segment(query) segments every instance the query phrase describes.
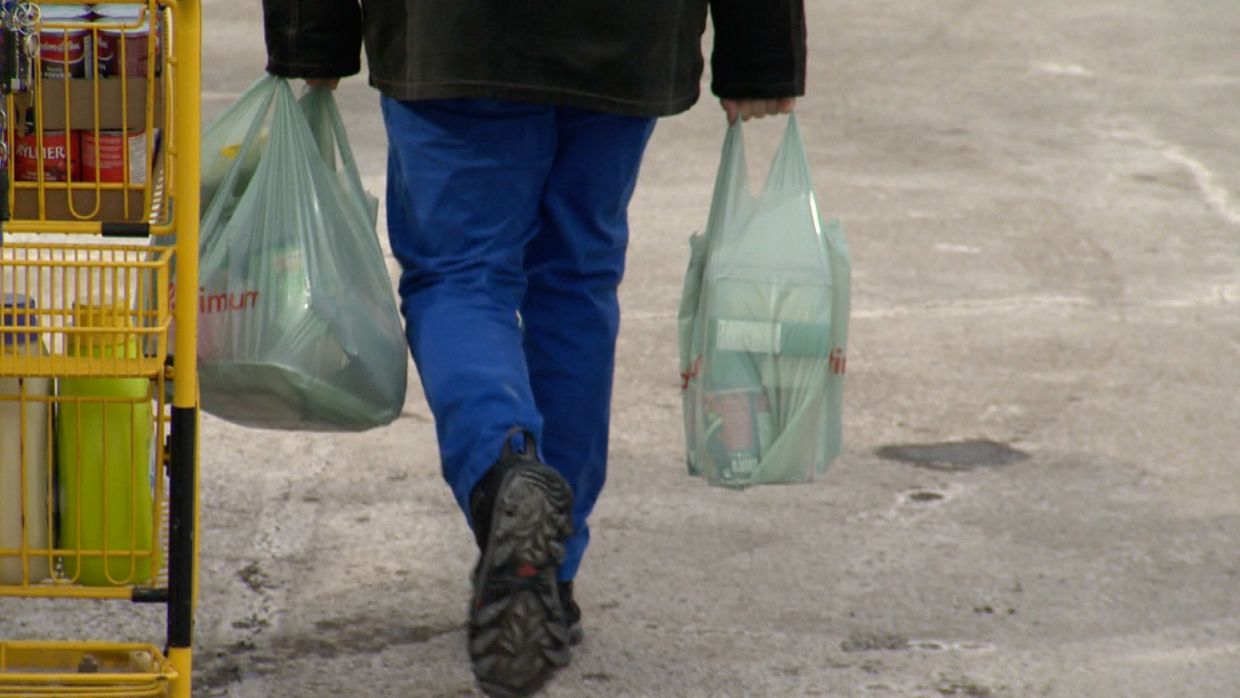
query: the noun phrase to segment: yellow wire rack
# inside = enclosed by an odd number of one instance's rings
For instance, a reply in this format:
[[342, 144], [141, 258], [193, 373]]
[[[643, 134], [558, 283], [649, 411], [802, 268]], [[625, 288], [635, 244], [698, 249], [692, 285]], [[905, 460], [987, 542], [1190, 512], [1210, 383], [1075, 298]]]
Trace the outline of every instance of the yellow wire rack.
[[[26, 222], [25, 228], [33, 232], [94, 232], [102, 221], [113, 227], [128, 223], [154, 224], [156, 235], [170, 232], [168, 213], [161, 200], [161, 185], [174, 174], [175, 147], [164, 148], [165, 138], [171, 143], [176, 120], [169, 118], [175, 88], [165, 76], [165, 40], [168, 14], [157, 4], [112, 2], [95, 3], [95, 7], [126, 6], [141, 8], [132, 18], [94, 20], [44, 20], [39, 29], [40, 51], [34, 57], [33, 91], [10, 96], [5, 138], [11, 146], [9, 162], [13, 217]], [[147, 53], [143, 75], [131, 75], [132, 70], [108, 70], [109, 63], [128, 64], [132, 52]], [[108, 45], [107, 37], [121, 37], [112, 41], [118, 54], [113, 61], [100, 60], [100, 45]], [[41, 7], [69, 6], [45, 1]], [[45, 61], [43, 52], [60, 54]]]
[[59, 697], [89, 696], [93, 698], [112, 697], [133, 698], [168, 695], [169, 683], [179, 678], [162, 652], [150, 645], [117, 643], [113, 644], [97, 643], [0, 642], [0, 673], [10, 680], [0, 683], [0, 696]]
[[69, 2], [28, 0], [23, 8], [33, 67], [28, 89], [4, 95], [0, 166], [9, 184], [0, 193], [9, 215], [0, 238], [0, 557], [0, 596], [65, 600], [106, 599], [167, 605], [163, 648], [89, 638], [66, 642], [0, 641], [0, 696], [191, 696], [193, 608], [197, 573], [197, 271], [201, 0], [99, 0], [85, 13]]

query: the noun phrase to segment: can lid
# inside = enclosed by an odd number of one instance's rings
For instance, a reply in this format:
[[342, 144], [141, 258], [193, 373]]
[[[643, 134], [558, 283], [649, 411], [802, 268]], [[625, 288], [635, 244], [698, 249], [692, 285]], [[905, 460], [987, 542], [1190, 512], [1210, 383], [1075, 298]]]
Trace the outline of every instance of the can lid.
[[45, 4], [40, 6], [40, 16], [42, 19], [59, 20], [73, 20], [84, 19], [92, 16], [92, 11], [90, 7], [86, 5], [51, 5]]
[[142, 15], [147, 9], [147, 5], [143, 3], [103, 3], [94, 5], [94, 11], [96, 15], [106, 17], [127, 17], [136, 18]]
[[[0, 309], [0, 327], [34, 327], [38, 325], [38, 317], [32, 312], [37, 304], [27, 296], [20, 294], [4, 293], [3, 298], [3, 303]], [[7, 346], [15, 344], [21, 345], [38, 340], [34, 333], [14, 333], [4, 332], [3, 337], [3, 344]]]
[[150, 34], [150, 18], [144, 19], [140, 24], [136, 24], [137, 17], [108, 17], [95, 19], [97, 23], [106, 22], [99, 27], [99, 33], [106, 35], [145, 37]]
[[[101, 4], [95, 6], [94, 11], [97, 23], [103, 24], [101, 32], [108, 35], [144, 36], [149, 34], [151, 22], [147, 4], [125, 3], [123, 4]], [[143, 20], [138, 24], [139, 19]]]
[[141, 18], [144, 18], [143, 27], [149, 25], [149, 14], [146, 6], [141, 4], [111, 4], [109, 5], [95, 5], [94, 12], [97, 19], [104, 21], [113, 21], [122, 20], [131, 23]]

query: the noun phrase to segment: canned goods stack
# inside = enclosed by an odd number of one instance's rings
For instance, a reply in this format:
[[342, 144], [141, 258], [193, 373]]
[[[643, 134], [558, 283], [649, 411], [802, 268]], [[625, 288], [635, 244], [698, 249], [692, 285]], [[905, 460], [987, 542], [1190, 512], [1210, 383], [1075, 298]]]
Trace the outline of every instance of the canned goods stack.
[[[12, 162], [0, 162], [0, 167], [10, 167], [12, 182], [39, 183], [38, 188], [16, 186], [14, 206], [20, 215], [41, 212], [31, 217], [88, 220], [142, 220], [147, 201], [139, 190], [147, 185], [157, 164], [163, 109], [159, 80], [162, 73], [163, 27], [155, 3], [41, 4], [33, 94], [19, 96], [10, 126], [6, 131]], [[66, 183], [64, 187], [44, 187], [49, 183]]]
[[40, 11], [44, 27], [40, 32], [39, 51], [42, 68], [41, 74], [44, 79], [92, 78], [98, 70], [98, 77], [145, 77], [153, 64], [155, 75], [160, 73], [159, 49], [161, 45], [157, 20], [155, 55], [150, 50], [151, 17], [144, 3], [95, 5], [44, 5]]

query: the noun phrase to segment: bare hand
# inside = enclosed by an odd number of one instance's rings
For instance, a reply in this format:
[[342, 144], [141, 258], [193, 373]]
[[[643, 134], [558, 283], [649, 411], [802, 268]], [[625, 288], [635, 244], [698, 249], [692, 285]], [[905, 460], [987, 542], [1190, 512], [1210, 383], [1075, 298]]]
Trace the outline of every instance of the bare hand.
[[789, 114], [794, 110], [796, 98], [794, 97], [774, 99], [720, 99], [721, 105], [724, 110], [729, 124], [735, 123], [738, 117], [743, 121], [747, 121], [751, 118], [759, 118], [770, 115], [781, 114]]
[[305, 81], [310, 87], [326, 87], [331, 90], [335, 90], [339, 83], [339, 78], [306, 78]]

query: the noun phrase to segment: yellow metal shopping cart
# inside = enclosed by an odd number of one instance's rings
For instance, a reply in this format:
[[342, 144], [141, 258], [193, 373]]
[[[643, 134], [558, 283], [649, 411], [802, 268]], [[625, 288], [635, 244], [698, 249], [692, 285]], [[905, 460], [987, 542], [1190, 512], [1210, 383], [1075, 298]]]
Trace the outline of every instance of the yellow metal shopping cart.
[[196, 579], [197, 459], [196, 307], [199, 197], [200, 0], [98, 1], [90, 5], [28, 0], [0, 1], [0, 284], [0, 597], [112, 600], [166, 605], [167, 626], [152, 645], [101, 641], [0, 641], [0, 696], [190, 696], [192, 623]]

